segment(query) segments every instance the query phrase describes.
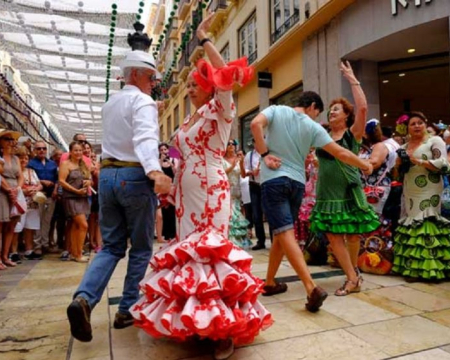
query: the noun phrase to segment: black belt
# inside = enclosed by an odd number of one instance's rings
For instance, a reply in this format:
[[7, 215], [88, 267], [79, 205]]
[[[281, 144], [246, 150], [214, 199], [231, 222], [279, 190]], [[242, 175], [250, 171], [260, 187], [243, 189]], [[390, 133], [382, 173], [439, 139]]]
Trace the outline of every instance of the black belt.
[[117, 168], [134, 167], [138, 167], [142, 168], [142, 167], [141, 163], [137, 162], [125, 161], [118, 160], [113, 158], [106, 158], [101, 161], [101, 167], [104, 168]]

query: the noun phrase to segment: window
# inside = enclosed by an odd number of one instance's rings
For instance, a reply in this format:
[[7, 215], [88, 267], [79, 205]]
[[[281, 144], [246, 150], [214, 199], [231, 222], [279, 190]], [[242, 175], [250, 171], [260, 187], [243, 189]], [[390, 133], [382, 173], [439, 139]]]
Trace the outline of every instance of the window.
[[[177, 105], [174, 110], [174, 125], [175, 127], [179, 125], [179, 105]], [[173, 129], [169, 129], [172, 131], [173, 131]]]
[[250, 148], [252, 136], [250, 129], [250, 124], [253, 119], [259, 113], [259, 109], [258, 108], [240, 118], [241, 130], [241, 142], [242, 146], [241, 146], [244, 151], [244, 152], [248, 152], [251, 148]]
[[170, 115], [167, 120], [167, 137], [170, 137], [172, 132], [172, 119]]
[[184, 118], [185, 118], [190, 115], [190, 101], [188, 96], [185, 96], [183, 101], [184, 105]]
[[239, 30], [239, 41], [240, 57], [244, 56], [248, 56], [248, 63], [251, 64], [256, 60], [257, 56], [257, 45], [256, 22], [256, 14], [253, 14], [247, 21]]
[[280, 38], [294, 25], [299, 22], [299, 0], [271, 0], [271, 45], [275, 42]]
[[227, 43], [224, 48], [220, 51], [222, 57], [227, 64], [230, 60], [230, 51], [229, 44]]

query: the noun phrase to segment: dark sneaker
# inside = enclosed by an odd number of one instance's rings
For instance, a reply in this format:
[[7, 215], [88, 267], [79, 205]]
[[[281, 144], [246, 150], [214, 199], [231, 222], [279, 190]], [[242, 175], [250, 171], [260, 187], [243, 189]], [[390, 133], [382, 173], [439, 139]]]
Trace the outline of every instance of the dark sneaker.
[[115, 319], [113, 325], [114, 328], [117, 329], [123, 329], [133, 325], [134, 323], [134, 319], [131, 314], [122, 314], [118, 312], [115, 315]]
[[18, 263], [16, 264], [20, 264], [22, 263], [20, 255], [17, 253], [12, 253], [11, 255], [10, 253], [9, 259], [13, 262]]
[[43, 257], [42, 254], [38, 254], [34, 252], [33, 252], [28, 255], [25, 254], [24, 257], [25, 259], [30, 260], [42, 260]]
[[252, 247], [252, 250], [257, 251], [257, 250], [266, 249], [265, 245], [256, 244], [256, 245]]
[[270, 296], [283, 293], [287, 291], [288, 287], [287, 284], [283, 283], [276, 283], [276, 285], [270, 286], [267, 285], [263, 287], [264, 292], [261, 294], [264, 296]]
[[92, 339], [92, 330], [90, 322], [90, 318], [91, 310], [86, 300], [82, 297], [78, 295], [72, 302], [67, 309], [67, 314], [70, 324], [71, 333], [74, 338], [80, 341], [85, 342], [90, 342]]
[[316, 286], [311, 293], [307, 298], [307, 302], [308, 301], [305, 305], [306, 309], [311, 312], [313, 313], [317, 312], [324, 302], [328, 295], [326, 291], [320, 287]]

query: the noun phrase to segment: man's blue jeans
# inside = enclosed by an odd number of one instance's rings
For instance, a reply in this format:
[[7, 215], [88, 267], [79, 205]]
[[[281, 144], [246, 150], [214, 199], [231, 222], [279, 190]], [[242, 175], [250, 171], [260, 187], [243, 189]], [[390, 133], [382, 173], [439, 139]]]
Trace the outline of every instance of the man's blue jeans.
[[79, 287], [74, 295], [84, 297], [92, 309], [99, 302], [117, 264], [126, 254], [128, 237], [132, 243], [129, 252], [129, 258], [122, 298], [119, 305], [119, 313], [124, 314], [129, 314], [129, 308], [139, 299], [139, 283], [144, 277], [151, 256], [154, 233], [155, 215], [157, 203], [157, 199], [150, 181], [142, 168], [132, 167], [134, 168], [106, 168], [101, 170], [99, 182], [100, 226], [104, 246], [102, 250], [97, 254], [87, 270]]

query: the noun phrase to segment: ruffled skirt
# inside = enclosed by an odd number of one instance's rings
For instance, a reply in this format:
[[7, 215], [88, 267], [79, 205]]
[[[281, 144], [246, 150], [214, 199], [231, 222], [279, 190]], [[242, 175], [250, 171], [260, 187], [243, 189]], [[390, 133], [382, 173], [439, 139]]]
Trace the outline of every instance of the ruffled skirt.
[[144, 295], [130, 310], [136, 324], [154, 337], [164, 337], [181, 341], [193, 336], [198, 336], [215, 340], [231, 338], [236, 345], [251, 343], [261, 330], [268, 328], [273, 322], [271, 315], [257, 299], [258, 295], [262, 292], [263, 282], [250, 273], [252, 257], [240, 248], [234, 245], [219, 232], [208, 230], [202, 233], [194, 233], [181, 242], [174, 241], [154, 255], [150, 263], [154, 270], [140, 284]]
[[336, 200], [338, 201], [317, 200], [310, 217], [311, 227], [311, 232], [318, 232], [340, 234], [360, 234], [369, 233], [377, 229], [380, 225], [378, 217], [375, 213], [372, 208], [365, 210], [360, 209], [353, 200]]
[[393, 271], [404, 276], [429, 280], [440, 280], [446, 278], [450, 269], [450, 221], [441, 216], [431, 212], [430, 213], [424, 212], [420, 217], [413, 218], [407, 217], [400, 220], [399, 225], [396, 230], [396, 235], [394, 239], [394, 262]]

